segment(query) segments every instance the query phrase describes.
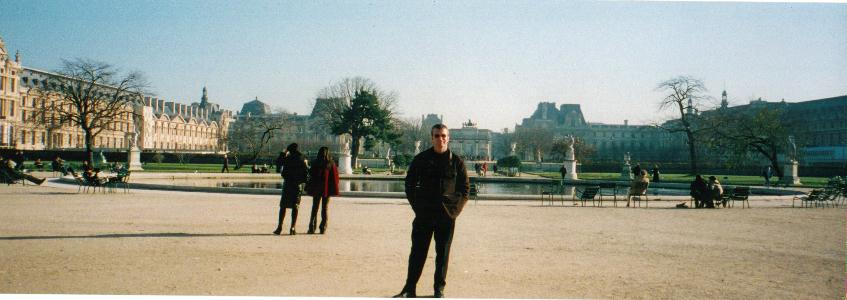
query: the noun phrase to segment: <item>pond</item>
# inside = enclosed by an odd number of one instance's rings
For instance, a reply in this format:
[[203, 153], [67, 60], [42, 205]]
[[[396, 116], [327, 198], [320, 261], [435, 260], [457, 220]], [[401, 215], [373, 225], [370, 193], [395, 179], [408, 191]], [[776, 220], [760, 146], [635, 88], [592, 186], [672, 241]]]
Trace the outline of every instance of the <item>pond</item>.
[[[282, 185], [281, 180], [261, 179], [205, 179], [197, 180], [182, 179], [164, 180], [149, 180], [144, 183], [152, 183], [185, 186], [230, 188], [247, 188], [280, 189]], [[538, 195], [544, 190], [549, 189], [550, 184], [536, 183], [494, 182], [476, 182], [480, 194], [527, 195]], [[339, 184], [341, 192], [404, 192], [403, 180], [352, 180], [342, 179]], [[649, 188], [647, 192], [651, 195], [660, 195], [683, 196], [689, 194], [689, 190], [660, 188]], [[627, 186], [618, 186], [617, 195], [626, 194]], [[572, 195], [574, 191], [574, 186], [567, 186], [564, 195]]]

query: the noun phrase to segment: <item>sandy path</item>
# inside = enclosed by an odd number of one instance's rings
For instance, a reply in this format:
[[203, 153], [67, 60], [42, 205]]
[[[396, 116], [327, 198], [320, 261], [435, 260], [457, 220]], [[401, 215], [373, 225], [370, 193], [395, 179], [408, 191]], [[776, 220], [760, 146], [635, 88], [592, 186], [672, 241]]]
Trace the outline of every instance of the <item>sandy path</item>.
[[[144, 191], [103, 195], [77, 194], [75, 187], [0, 186], [0, 293], [306, 296], [384, 297], [398, 293], [404, 281], [412, 212], [402, 200], [338, 198], [331, 203], [331, 223], [327, 236], [305, 234], [311, 200], [304, 199], [298, 223], [299, 236], [273, 236], [278, 198], [273, 196]], [[711, 298], [750, 299], [844, 298], [845, 209], [814, 209], [766, 208], [706, 210], [653, 208], [645, 209], [556, 207], [539, 207], [537, 202], [471, 202], [458, 221], [448, 276], [447, 296], [466, 298], [577, 298], [650, 299]], [[420, 294], [431, 295], [432, 260], [431, 256], [418, 287]]]

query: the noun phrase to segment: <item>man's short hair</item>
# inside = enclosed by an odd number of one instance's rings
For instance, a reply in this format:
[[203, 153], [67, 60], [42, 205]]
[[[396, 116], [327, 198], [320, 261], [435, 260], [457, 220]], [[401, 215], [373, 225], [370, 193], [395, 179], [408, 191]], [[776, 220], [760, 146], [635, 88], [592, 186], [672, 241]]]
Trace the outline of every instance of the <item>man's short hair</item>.
[[430, 132], [432, 136], [432, 130], [438, 129], [439, 130], [443, 129], [448, 130], [449, 130], [447, 126], [441, 123], [433, 125]]

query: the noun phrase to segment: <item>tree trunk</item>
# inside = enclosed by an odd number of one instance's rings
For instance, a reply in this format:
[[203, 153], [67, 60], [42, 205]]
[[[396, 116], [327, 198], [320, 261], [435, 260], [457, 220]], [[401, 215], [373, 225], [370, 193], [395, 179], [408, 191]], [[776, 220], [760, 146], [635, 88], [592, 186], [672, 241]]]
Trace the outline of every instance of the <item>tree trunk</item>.
[[776, 153], [772, 153], [774, 154], [769, 157], [769, 159], [771, 162], [772, 169], [773, 169], [775, 174], [777, 178], [782, 178], [783, 174], [783, 172], [782, 168], [780, 168], [777, 157], [776, 158]]
[[690, 161], [690, 165], [691, 175], [694, 175], [699, 174], [699, 168], [698, 170], [695, 142], [693, 135], [693, 133], [689, 131], [687, 131], [689, 149]]
[[88, 161], [91, 166], [94, 166], [93, 151], [93, 138], [90, 133], [89, 131], [84, 131], [84, 135], [86, 151], [86, 156]]

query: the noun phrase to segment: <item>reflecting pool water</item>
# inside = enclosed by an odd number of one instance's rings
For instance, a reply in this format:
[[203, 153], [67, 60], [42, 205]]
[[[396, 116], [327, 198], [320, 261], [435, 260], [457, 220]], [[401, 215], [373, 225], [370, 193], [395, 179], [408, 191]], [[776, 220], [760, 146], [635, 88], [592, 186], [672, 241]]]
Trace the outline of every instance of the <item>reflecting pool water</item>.
[[[200, 180], [177, 179], [175, 180], [152, 180], [148, 183], [179, 185], [184, 186], [219, 187], [281, 189], [281, 180], [267, 180], [247, 179], [243, 180], [233, 179], [220, 180], [216, 179]], [[487, 182], [478, 182], [477, 184], [480, 194], [534, 195], [538, 195], [544, 190], [549, 189], [550, 184], [533, 183]], [[351, 180], [341, 179], [340, 184], [340, 191], [387, 192], [404, 192], [403, 181], [387, 180]], [[688, 190], [651, 188], [647, 191], [651, 195], [688, 195]], [[625, 194], [628, 188], [624, 186], [618, 186], [617, 195]], [[570, 195], [574, 193], [574, 187], [570, 186], [565, 189], [565, 195]]]

